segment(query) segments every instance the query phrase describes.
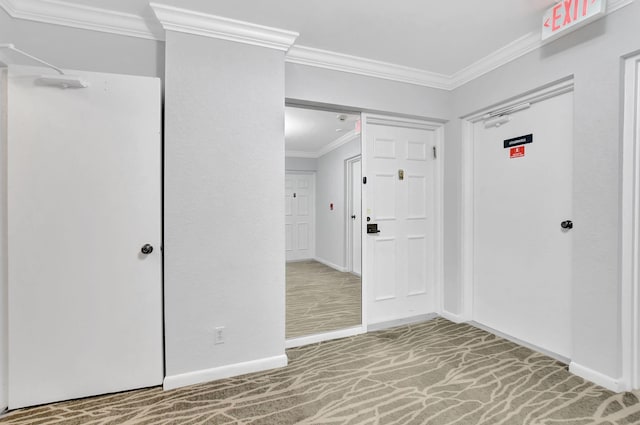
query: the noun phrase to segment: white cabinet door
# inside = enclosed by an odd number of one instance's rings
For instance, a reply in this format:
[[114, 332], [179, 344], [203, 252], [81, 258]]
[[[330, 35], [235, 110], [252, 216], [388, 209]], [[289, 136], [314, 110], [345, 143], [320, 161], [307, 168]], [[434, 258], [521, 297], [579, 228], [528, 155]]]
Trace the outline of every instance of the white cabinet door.
[[[66, 89], [39, 85], [33, 76], [52, 73], [45, 69], [12, 67], [9, 74], [8, 97], [9, 397], [9, 408], [14, 408], [162, 384], [163, 379], [161, 205], [161, 89], [159, 79], [81, 72], [90, 87], [83, 89]], [[144, 255], [140, 248], [146, 244], [153, 246], [153, 252]]]
[[314, 174], [306, 174], [286, 173], [285, 180], [285, 237], [286, 261], [296, 261], [314, 258], [315, 248], [315, 223], [314, 219], [315, 205]]
[[[572, 262], [571, 239], [572, 231], [561, 228], [561, 222], [572, 219], [572, 199], [573, 93], [566, 93], [534, 104], [528, 109], [513, 113], [510, 121], [498, 127], [486, 128], [482, 120], [474, 125], [474, 187], [475, 271], [473, 317], [475, 321], [567, 358], [571, 356], [571, 272]], [[506, 149], [505, 142], [512, 139], [521, 140], [531, 134], [532, 142]]]
[[371, 324], [413, 317], [434, 312], [436, 305], [436, 281], [438, 238], [436, 229], [439, 204], [437, 193], [436, 160], [433, 153], [439, 134], [434, 130], [385, 125], [374, 125], [367, 122], [365, 136], [365, 160], [367, 183], [362, 187], [366, 194], [366, 217], [370, 218], [369, 224], [377, 224], [380, 233], [365, 235], [366, 250], [367, 254], [365, 276], [367, 283], [367, 322]]

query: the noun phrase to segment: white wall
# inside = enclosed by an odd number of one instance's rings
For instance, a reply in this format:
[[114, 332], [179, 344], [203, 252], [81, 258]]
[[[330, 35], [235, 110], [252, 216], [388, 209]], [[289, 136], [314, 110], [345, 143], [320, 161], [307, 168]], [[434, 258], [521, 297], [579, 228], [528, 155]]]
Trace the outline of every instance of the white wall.
[[[318, 158], [318, 164], [316, 176], [316, 257], [322, 261], [340, 269], [346, 267], [345, 245], [346, 241], [346, 179], [345, 160], [361, 154], [361, 147], [360, 136], [358, 138]], [[332, 212], [329, 207], [332, 202], [335, 207]]]
[[285, 169], [288, 171], [316, 171], [317, 167], [317, 160], [318, 159], [314, 158], [285, 157]]
[[[574, 142], [574, 192], [573, 277], [572, 306], [573, 340], [572, 359], [576, 364], [614, 379], [621, 376], [619, 254], [619, 220], [621, 113], [621, 57], [640, 49], [638, 26], [640, 19], [640, 1], [634, 3], [596, 22], [477, 79], [453, 92], [454, 118], [573, 74], [575, 81]], [[444, 189], [458, 202], [446, 205], [445, 216], [458, 222], [460, 201], [461, 122], [456, 120], [447, 126], [447, 176]], [[445, 309], [460, 314], [460, 279], [448, 279], [445, 291]], [[446, 252], [451, 264], [459, 257], [459, 227], [449, 226], [445, 237], [453, 243]]]
[[[62, 68], [100, 72], [136, 75], [158, 77], [162, 78], [164, 74], [164, 43], [145, 39], [124, 36], [18, 19], [11, 20], [11, 28], [5, 29], [4, 17], [9, 18], [0, 7], [0, 43], [12, 43], [18, 48]], [[24, 62], [30, 65], [37, 64]]]
[[[165, 123], [165, 308], [166, 370], [169, 378], [192, 372], [214, 378], [206, 370], [224, 370], [231, 365], [281, 356], [284, 362], [285, 312], [284, 179], [284, 52], [270, 49], [168, 31], [166, 46]], [[226, 343], [214, 346], [214, 329], [225, 325]]]
[[7, 125], [7, 98], [5, 69], [0, 69], [0, 411], [6, 409], [8, 402], [8, 394], [7, 390], [8, 384], [8, 346], [7, 342], [8, 334], [8, 316], [7, 295], [8, 285], [7, 276], [8, 272], [7, 267], [7, 164]]

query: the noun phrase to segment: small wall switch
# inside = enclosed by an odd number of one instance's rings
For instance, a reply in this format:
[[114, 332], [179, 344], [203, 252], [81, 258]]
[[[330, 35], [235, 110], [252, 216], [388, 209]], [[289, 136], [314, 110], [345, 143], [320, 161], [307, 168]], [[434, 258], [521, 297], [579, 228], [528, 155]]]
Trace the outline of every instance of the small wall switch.
[[224, 326], [220, 326], [215, 328], [214, 337], [214, 344], [223, 344], [225, 341], [225, 331], [224, 333], [225, 328]]

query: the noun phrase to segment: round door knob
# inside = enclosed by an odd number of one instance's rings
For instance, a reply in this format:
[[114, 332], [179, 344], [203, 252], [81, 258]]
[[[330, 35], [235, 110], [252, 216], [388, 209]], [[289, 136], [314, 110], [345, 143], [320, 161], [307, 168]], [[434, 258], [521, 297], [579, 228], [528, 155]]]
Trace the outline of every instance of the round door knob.
[[561, 228], [564, 229], [572, 229], [573, 227], [573, 222], [570, 220], [566, 220], [561, 223]]
[[142, 246], [141, 251], [143, 254], [147, 255], [153, 252], [153, 246], [149, 244], [144, 244], [146, 245]]

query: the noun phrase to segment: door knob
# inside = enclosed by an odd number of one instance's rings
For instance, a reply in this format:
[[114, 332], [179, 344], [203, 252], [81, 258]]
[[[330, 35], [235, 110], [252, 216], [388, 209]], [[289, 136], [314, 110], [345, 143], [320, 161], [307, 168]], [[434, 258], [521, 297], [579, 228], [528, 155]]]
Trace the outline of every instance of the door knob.
[[146, 245], [142, 246], [141, 251], [143, 254], [147, 255], [153, 252], [153, 246], [149, 244], [144, 244]]
[[351, 218], [355, 220], [356, 219], [356, 215], [351, 215]]
[[562, 229], [566, 229], [568, 230], [573, 228], [573, 222], [570, 220], [566, 220], [561, 223], [561, 227]]

